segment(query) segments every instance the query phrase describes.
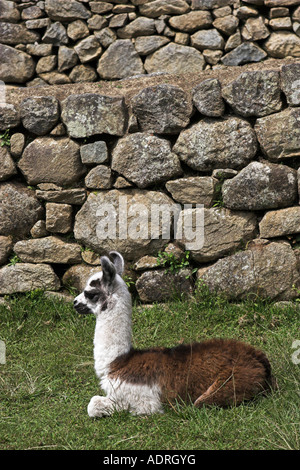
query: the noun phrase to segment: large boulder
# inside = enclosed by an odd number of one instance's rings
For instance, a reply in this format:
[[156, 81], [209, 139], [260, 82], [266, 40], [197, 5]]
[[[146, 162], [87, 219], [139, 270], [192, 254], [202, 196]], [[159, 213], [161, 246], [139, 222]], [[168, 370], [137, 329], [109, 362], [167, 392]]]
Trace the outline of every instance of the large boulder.
[[300, 128], [299, 124], [300, 118], [300, 108], [287, 108], [284, 111], [257, 119], [255, 129], [262, 150], [269, 160], [273, 162], [281, 161], [282, 159], [300, 156]]
[[264, 70], [260, 71], [244, 72], [235, 80], [227, 86], [222, 88], [222, 95], [234, 110], [237, 113], [245, 117], [254, 116], [263, 116], [280, 111], [282, 106], [280, 85], [279, 72], [270, 70]]
[[[175, 235], [178, 243], [186, 250], [190, 250], [192, 258], [198, 262], [203, 263], [212, 261], [229, 254], [242, 247], [246, 242], [255, 237], [257, 226], [257, 220], [255, 214], [248, 212], [233, 212], [227, 209], [215, 208], [203, 209], [203, 227], [201, 227], [201, 218], [197, 218], [195, 213], [196, 209], [184, 209], [180, 215], [176, 233]], [[190, 239], [193, 234], [195, 239]]]
[[205, 66], [205, 61], [201, 52], [192, 47], [180, 45], [181, 44], [170, 43], [148, 56], [146, 58], [144, 66], [146, 70], [149, 74], [159, 72], [175, 74], [194, 73], [201, 72]]
[[234, 210], [256, 210], [275, 209], [288, 206], [294, 204], [297, 199], [297, 171], [284, 165], [280, 165], [255, 162], [251, 162], [249, 165], [239, 172], [237, 176], [224, 182], [222, 189], [223, 199], [225, 206]]
[[181, 297], [181, 295], [191, 294], [193, 289], [191, 275], [191, 271], [187, 269], [182, 269], [175, 273], [171, 273], [164, 270], [153, 270], [144, 272], [138, 279], [136, 282], [136, 287], [139, 297], [142, 302], [152, 303], [153, 302], [160, 302]]
[[60, 289], [60, 281], [50, 265], [44, 264], [18, 263], [17, 264], [4, 267], [0, 269], [0, 295], [10, 294], [30, 291], [36, 289], [56, 291]]
[[1, 184], [0, 189], [0, 235], [14, 236], [16, 238], [20, 238], [28, 235], [32, 226], [40, 219], [43, 217], [44, 210], [40, 202], [36, 199], [34, 191], [28, 189], [20, 183], [10, 183], [6, 182]]
[[173, 149], [180, 159], [195, 170], [200, 171], [209, 171], [218, 168], [228, 168], [239, 169], [245, 166], [254, 157], [257, 147], [256, 137], [254, 131], [248, 122], [239, 118], [233, 117], [229, 117], [223, 120], [204, 119], [198, 123], [193, 125], [188, 129], [182, 131], [179, 136]]
[[28, 81], [33, 77], [35, 70], [35, 62], [29, 54], [25, 53], [14, 48], [0, 43], [0, 80], [1, 80], [7, 83], [24, 83]]
[[66, 126], [70, 136], [76, 138], [83, 138], [92, 136], [92, 135], [105, 133], [119, 136], [123, 135], [125, 131], [126, 115], [126, 109], [123, 97], [113, 97], [90, 93], [78, 95], [71, 95], [62, 102], [62, 120]]
[[20, 241], [15, 244], [14, 250], [17, 255], [23, 262], [30, 263], [76, 264], [81, 262], [81, 249], [79, 245], [75, 243], [67, 243], [55, 236], [49, 236], [49, 237], [25, 240]]
[[176, 154], [171, 151], [170, 141], [148, 134], [138, 132], [120, 139], [112, 153], [112, 159], [111, 168], [123, 176], [130, 181], [134, 183], [140, 188], [144, 188], [154, 184], [164, 182], [171, 178], [181, 174], [181, 169], [180, 162]]
[[47, 182], [55, 183], [59, 185], [67, 185], [78, 181], [85, 172], [85, 168], [82, 164], [80, 159], [79, 144], [76, 142], [66, 137], [59, 138], [45, 137], [40, 137], [31, 142], [25, 149], [18, 165], [27, 180], [28, 184], [33, 185], [40, 183]]
[[187, 94], [180, 88], [176, 86], [165, 84], [161, 84], [156, 86], [145, 88], [132, 98], [132, 109], [138, 120], [141, 130], [157, 133], [173, 134], [178, 132], [187, 126], [193, 111], [192, 103]]
[[[88, 247], [101, 254], [105, 251], [116, 250], [122, 253], [126, 260], [133, 260], [145, 255], [156, 254], [172, 237], [171, 228], [174, 212], [178, 211], [177, 205], [166, 195], [162, 192], [127, 189], [129, 190], [113, 190], [90, 193], [87, 200], [75, 217], [74, 233], [76, 240]], [[159, 209], [164, 217], [159, 219]]]
[[218, 261], [213, 265], [204, 270], [200, 270], [199, 277], [204, 284], [208, 287], [211, 292], [216, 292], [224, 295], [230, 299], [246, 299], [260, 297], [272, 300], [289, 300], [298, 297], [297, 288], [300, 284], [299, 274], [297, 270], [297, 262], [295, 254], [289, 244], [285, 242], [274, 242], [270, 243], [265, 240], [257, 240], [256, 243], [252, 243], [246, 251], [239, 252], [233, 255]]

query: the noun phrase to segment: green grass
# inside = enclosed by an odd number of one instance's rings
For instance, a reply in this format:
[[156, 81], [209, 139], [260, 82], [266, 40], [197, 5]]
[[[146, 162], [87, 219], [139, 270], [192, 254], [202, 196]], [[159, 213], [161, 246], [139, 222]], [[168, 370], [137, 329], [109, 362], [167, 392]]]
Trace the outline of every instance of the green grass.
[[0, 339], [6, 341], [6, 365], [0, 365], [0, 449], [50, 449], [147, 450], [248, 449], [300, 449], [299, 429], [300, 421], [299, 393], [300, 365], [294, 364], [291, 358], [293, 341], [300, 339], [299, 324], [299, 310], [294, 307], [283, 309], [275, 308], [273, 304], [260, 302], [235, 305], [218, 298], [213, 298], [202, 292], [190, 301], [176, 301], [147, 308], [136, 304], [133, 314], [134, 344], [138, 348], [156, 345], [172, 346], [179, 343], [215, 337], [231, 337], [249, 342], [265, 351], [269, 357], [280, 388], [269, 396], [238, 407], [223, 409], [208, 406], [201, 409], [179, 403], [166, 409], [165, 414], [135, 417], [126, 412], [119, 412], [110, 417], [99, 419], [89, 419], [86, 409], [91, 396], [99, 393], [92, 358], [94, 320], [92, 316], [78, 316], [70, 304], [47, 299], [40, 293], [33, 293], [9, 299], [9, 308], [0, 305]]

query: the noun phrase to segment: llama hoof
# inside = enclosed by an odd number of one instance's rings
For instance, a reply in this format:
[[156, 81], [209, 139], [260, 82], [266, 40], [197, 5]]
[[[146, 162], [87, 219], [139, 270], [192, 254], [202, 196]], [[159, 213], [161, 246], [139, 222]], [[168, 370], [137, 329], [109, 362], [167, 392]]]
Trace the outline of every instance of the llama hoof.
[[106, 397], [97, 396], [93, 396], [95, 397], [92, 397], [88, 405], [87, 410], [89, 417], [93, 417], [91, 418], [106, 416], [111, 414], [111, 407]]

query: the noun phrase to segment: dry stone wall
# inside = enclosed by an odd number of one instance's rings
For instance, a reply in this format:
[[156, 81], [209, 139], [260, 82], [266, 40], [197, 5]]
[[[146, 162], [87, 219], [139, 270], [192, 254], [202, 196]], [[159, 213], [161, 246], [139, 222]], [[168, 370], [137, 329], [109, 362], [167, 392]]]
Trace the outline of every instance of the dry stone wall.
[[[297, 297], [299, 288], [300, 226], [299, 188], [300, 172], [300, 62], [272, 60], [262, 64], [205, 72], [180, 78], [163, 75], [141, 79], [135, 78], [102, 85], [66, 85], [37, 87], [34, 93], [27, 88], [9, 90], [0, 108], [0, 296], [39, 288], [56, 292], [71, 286], [80, 290], [89, 276], [100, 268], [100, 256], [111, 250], [119, 250], [126, 259], [126, 279], [131, 283], [135, 282], [137, 292], [143, 302], [161, 301], [179, 292], [191, 292], [196, 277], [210, 288], [236, 299], [256, 295], [281, 300]], [[204, 204], [204, 243], [191, 248], [185, 228], [193, 229], [195, 236], [201, 232], [196, 216], [196, 204]], [[171, 229], [166, 219], [154, 219], [153, 207], [159, 207], [173, 219], [179, 214], [181, 223]], [[179, 269], [173, 272], [158, 264], [163, 250]], [[99, 235], [99, 222], [102, 228], [111, 230], [108, 237]]]
[[204, 69], [225, 66], [235, 66], [252, 62], [259, 62], [269, 58], [300, 57], [300, 0], [107, 0], [103, 1], [75, 0], [0, 0], [0, 79], [6, 83], [33, 86], [48, 84], [61, 84], [122, 79], [133, 75], [159, 73], [196, 73]]

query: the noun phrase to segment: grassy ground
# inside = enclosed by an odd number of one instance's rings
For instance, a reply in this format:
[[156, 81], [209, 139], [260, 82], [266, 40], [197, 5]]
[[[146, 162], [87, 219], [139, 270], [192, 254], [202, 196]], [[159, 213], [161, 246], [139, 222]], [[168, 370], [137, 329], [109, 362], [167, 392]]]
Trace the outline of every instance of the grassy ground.
[[279, 390], [269, 396], [241, 406], [225, 409], [215, 407], [199, 409], [181, 404], [167, 408], [165, 414], [142, 417], [135, 417], [126, 412], [116, 413], [111, 417], [94, 420], [88, 417], [86, 408], [90, 398], [99, 393], [93, 368], [92, 343], [95, 319], [91, 316], [83, 317], [76, 314], [71, 305], [47, 299], [40, 293], [19, 296], [9, 300], [9, 309], [0, 305], [0, 339], [5, 341], [7, 352], [5, 365], [0, 365], [0, 449], [48, 449], [150, 450], [243, 449], [300, 449], [299, 427], [300, 423], [299, 395], [300, 391], [300, 365], [293, 364], [292, 355], [300, 359], [292, 345], [295, 340], [300, 340], [299, 321], [299, 310], [293, 307], [279, 309], [270, 304], [260, 302], [235, 305], [217, 298], [212, 298], [202, 293], [190, 301], [178, 301], [146, 308], [139, 305], [135, 306], [133, 317], [135, 346], [140, 348], [156, 345], [172, 346], [179, 343], [215, 337], [233, 337], [249, 342], [265, 351], [269, 357], [279, 384]]

